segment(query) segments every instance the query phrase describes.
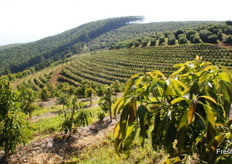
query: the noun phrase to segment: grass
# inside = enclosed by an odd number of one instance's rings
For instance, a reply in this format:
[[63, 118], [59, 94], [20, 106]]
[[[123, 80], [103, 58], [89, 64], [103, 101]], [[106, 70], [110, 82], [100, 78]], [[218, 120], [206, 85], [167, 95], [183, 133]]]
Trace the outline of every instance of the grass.
[[120, 158], [116, 157], [114, 147], [113, 134], [109, 133], [106, 138], [107, 139], [103, 140], [101, 144], [97, 146], [95, 145], [91, 145], [82, 149], [80, 153], [70, 157], [70, 163], [87, 164], [99, 164], [97, 163], [106, 164], [129, 164], [133, 163], [140, 164], [161, 163], [163, 163], [167, 155], [162, 152], [156, 152], [153, 150], [150, 142], [146, 142], [143, 149], [141, 148], [138, 140], [136, 140], [136, 141], [132, 147], [130, 156], [127, 159], [124, 154]]
[[41, 119], [37, 121], [32, 123], [32, 126], [36, 129], [33, 131], [33, 135], [44, 135], [53, 133], [57, 131], [60, 131], [61, 127], [60, 125], [64, 120], [64, 118], [59, 115], [57, 115], [49, 118]]
[[60, 105], [54, 105], [48, 108], [46, 107], [38, 107], [37, 110], [35, 110], [32, 114], [32, 116], [37, 116], [51, 112], [56, 112], [61, 110], [62, 108], [62, 106]]
[[[40, 107], [32, 113], [32, 117], [34, 116], [38, 116], [38, 120], [34, 122], [32, 122], [32, 125], [34, 129], [33, 134], [35, 136], [43, 136], [57, 132], [61, 130], [61, 124], [63, 123], [64, 119], [64, 117], [58, 114], [50, 117], [43, 117], [39, 118], [39, 116], [44, 115], [47, 113], [57, 112], [58, 111], [62, 110], [62, 105], [54, 105], [50, 107]], [[84, 110], [91, 112], [92, 118], [91, 116], [88, 121], [90, 125], [91, 124], [96, 121], [98, 120], [98, 114], [101, 110], [101, 108], [97, 106], [95, 107], [89, 107]], [[86, 105], [90, 103], [89, 102], [85, 102], [82, 104]], [[94, 101], [94, 103], [99, 103], [96, 101]]]

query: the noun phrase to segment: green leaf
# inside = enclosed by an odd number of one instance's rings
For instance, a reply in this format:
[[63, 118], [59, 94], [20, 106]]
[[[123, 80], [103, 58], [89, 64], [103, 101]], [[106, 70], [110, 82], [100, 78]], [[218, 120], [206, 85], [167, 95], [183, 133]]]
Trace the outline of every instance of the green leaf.
[[178, 131], [183, 127], [188, 125], [187, 118], [188, 114], [187, 116], [188, 111], [186, 110], [182, 116], [180, 122], [178, 126]]
[[122, 97], [118, 99], [117, 100], [112, 106], [112, 109], [114, 113], [114, 117], [116, 118], [117, 113], [121, 112], [119, 111], [124, 107], [124, 103], [125, 104], [127, 99], [125, 98], [127, 97]]
[[178, 140], [177, 146], [180, 153], [184, 153], [186, 149], [188, 138], [187, 134], [188, 130], [187, 131], [187, 126], [183, 126], [178, 132], [177, 137], [177, 142]]
[[124, 95], [126, 95], [128, 91], [130, 91], [132, 86], [133, 86], [135, 81], [139, 78], [141, 78], [140, 75], [141, 74], [136, 74], [132, 76], [131, 77], [127, 83], [124, 90]]
[[136, 135], [136, 130], [135, 125], [137, 124], [133, 124], [133, 125], [127, 127], [126, 136], [124, 143], [124, 145], [123, 150], [126, 156], [126, 158], [128, 158], [130, 154], [130, 148], [132, 145], [134, 139]]
[[212, 111], [212, 109], [209, 105], [201, 103], [203, 106], [207, 116], [207, 121], [211, 123], [209, 124], [211, 124], [213, 129], [215, 129], [215, 120], [214, 115]]
[[147, 131], [149, 127], [150, 118], [149, 117], [149, 112], [147, 108], [145, 107], [147, 106], [141, 105], [140, 105], [138, 109], [138, 114], [140, 125], [140, 131], [139, 138], [141, 146], [143, 147], [144, 145], [145, 138], [147, 138], [148, 137], [147, 132]]
[[[161, 71], [157, 70], [156, 70], [149, 74], [151, 77], [156, 78], [157, 76], [158, 75], [162, 77], [163, 78], [165, 78], [165, 76]], [[155, 75], [156, 75], [156, 76], [155, 77]]]
[[227, 73], [225, 72], [220, 72], [219, 74], [218, 72], [218, 77], [223, 81], [228, 83], [231, 84], [231, 79]]

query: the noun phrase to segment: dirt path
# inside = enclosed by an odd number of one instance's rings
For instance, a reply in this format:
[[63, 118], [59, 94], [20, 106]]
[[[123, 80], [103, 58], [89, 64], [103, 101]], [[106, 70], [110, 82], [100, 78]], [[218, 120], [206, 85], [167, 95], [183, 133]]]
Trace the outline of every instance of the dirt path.
[[60, 72], [63, 68], [64, 66], [60, 68], [55, 71], [52, 76], [50, 80], [50, 83], [55, 86], [56, 86], [57, 82], [58, 83], [57, 79], [58, 81], [58, 77]]
[[220, 46], [218, 47], [229, 49], [227, 50], [232, 51], [232, 45], [230, 44], [221, 43], [217, 45]]
[[78, 132], [71, 137], [67, 135], [61, 134], [56, 134], [36, 141], [30, 144], [25, 147], [21, 147], [18, 152], [10, 157], [10, 164], [46, 164], [50, 163], [52, 164], [56, 163], [57, 164], [62, 163], [66, 160], [68, 156], [75, 152], [76, 153], [88, 145], [97, 146], [104, 144], [104, 140], [108, 133], [112, 133], [116, 123], [114, 120], [111, 124], [108, 117], [102, 122], [98, 121], [88, 127], [79, 128]]

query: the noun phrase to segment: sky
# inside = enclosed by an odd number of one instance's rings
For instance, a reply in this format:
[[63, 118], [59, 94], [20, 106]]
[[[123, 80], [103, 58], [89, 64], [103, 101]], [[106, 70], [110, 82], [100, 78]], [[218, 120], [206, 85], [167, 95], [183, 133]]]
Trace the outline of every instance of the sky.
[[151, 22], [170, 21], [177, 21], [212, 20], [219, 21], [232, 20], [232, 15], [231, 11], [232, 1], [228, 0], [212, 1], [214, 0], [110, 0], [36, 0], [0, 0], [0, 45], [5, 45], [13, 43], [25, 43], [34, 41], [57, 34], [78, 26], [92, 21], [115, 17], [126, 16], [145, 16], [145, 23]]

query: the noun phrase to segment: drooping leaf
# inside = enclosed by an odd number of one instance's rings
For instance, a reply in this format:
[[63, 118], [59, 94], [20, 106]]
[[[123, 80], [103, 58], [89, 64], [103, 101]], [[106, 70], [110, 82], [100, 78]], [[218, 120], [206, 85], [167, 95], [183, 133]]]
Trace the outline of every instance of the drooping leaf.
[[188, 125], [187, 119], [188, 117], [187, 113], [188, 113], [187, 109], [182, 116], [180, 120], [180, 122], [178, 126], [178, 131], [183, 127]]
[[205, 112], [207, 116], [207, 120], [212, 126], [212, 128], [215, 128], [215, 119], [214, 115], [212, 111], [212, 109], [209, 105], [201, 103], [203, 105]]
[[121, 124], [117, 123], [114, 130], [114, 138], [119, 138], [120, 134], [120, 125]]
[[229, 83], [231, 83], [231, 79], [227, 73], [225, 72], [221, 72], [219, 73], [218, 74], [219, 78], [223, 81]]
[[150, 118], [149, 117], [149, 112], [147, 108], [145, 107], [147, 106], [141, 105], [140, 105], [138, 109], [138, 115], [140, 126], [140, 130], [139, 137], [140, 143], [142, 147], [144, 146], [144, 142], [147, 137], [148, 137], [147, 132], [147, 131], [149, 127]]
[[137, 98], [133, 97], [130, 102], [129, 105], [128, 114], [129, 112], [129, 123], [133, 123], [135, 120], [137, 112], [137, 106], [136, 99]]
[[171, 101], [172, 106], [173, 105], [181, 101], [186, 101], [187, 99], [183, 97], [179, 97], [174, 99]]
[[216, 104], [217, 104], [216, 99], [215, 101], [212, 97], [208, 96], [199, 96], [199, 98], [204, 98], [209, 100], [215, 103]]
[[186, 150], [187, 143], [188, 139], [187, 132], [187, 128], [188, 127], [184, 126], [178, 131], [177, 136], [177, 143], [178, 141], [177, 146], [180, 153], [184, 153]]
[[196, 99], [192, 99], [192, 100], [189, 105], [188, 110], [188, 124], [190, 124], [193, 120], [195, 116], [195, 113], [197, 105], [197, 100]]
[[127, 83], [125, 87], [124, 94], [125, 96], [130, 89], [131, 91], [132, 86], [133, 86], [135, 81], [139, 78], [140, 78], [140, 74], [136, 74], [132, 76]]
[[127, 158], [129, 157], [130, 153], [130, 147], [131, 147], [133, 142], [136, 135], [136, 130], [135, 125], [137, 124], [132, 124], [132, 125], [127, 127], [126, 136], [124, 143], [123, 150]]
[[118, 113], [120, 112], [120, 110], [125, 103], [126, 102], [126, 98], [124, 97], [120, 97], [122, 98], [117, 99], [115, 103], [112, 105], [112, 109], [114, 114], [115, 119], [117, 114]]

